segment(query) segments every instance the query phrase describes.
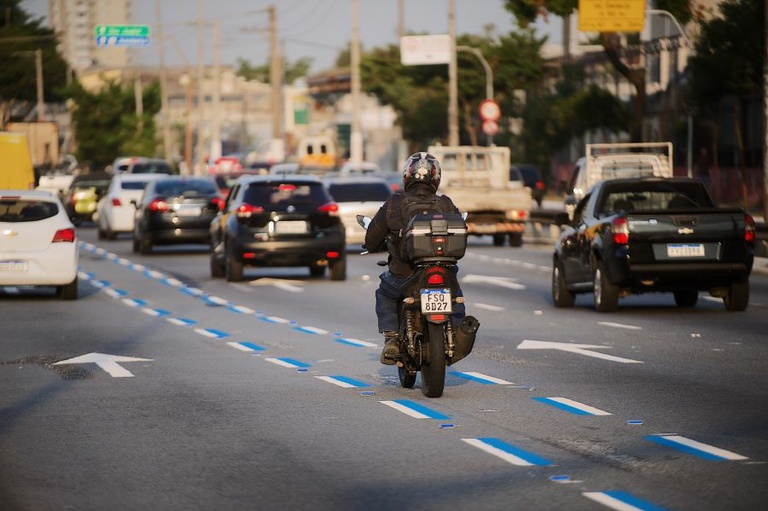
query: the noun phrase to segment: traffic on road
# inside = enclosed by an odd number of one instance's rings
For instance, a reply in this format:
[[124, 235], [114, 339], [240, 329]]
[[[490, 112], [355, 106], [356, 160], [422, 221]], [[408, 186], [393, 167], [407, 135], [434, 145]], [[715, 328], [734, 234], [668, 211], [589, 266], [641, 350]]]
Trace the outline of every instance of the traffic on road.
[[469, 312], [483, 323], [471, 355], [447, 369], [444, 394], [437, 400], [423, 396], [419, 378], [411, 389], [401, 387], [396, 367], [379, 364], [381, 340], [375, 326], [373, 299], [379, 271], [376, 254], [360, 255], [358, 245], [346, 248], [347, 279], [338, 282], [313, 278], [307, 267], [253, 267], [239, 283], [211, 278], [206, 244], [157, 245], [151, 254], [134, 254], [131, 239], [100, 240], [95, 224], [77, 228], [80, 255], [78, 301], [60, 302], [44, 288], [5, 287], [0, 294], [4, 328], [0, 380], [0, 453], [7, 462], [0, 464], [0, 500], [28, 508], [124, 506], [128, 508], [239, 508], [390, 509], [406, 502], [421, 508], [510, 509], [756, 509], [766, 502], [768, 464], [766, 347], [761, 333], [768, 294], [765, 274], [752, 274], [750, 306], [735, 315], [723, 309], [721, 301], [702, 295], [696, 309], [679, 308], [670, 294], [628, 295], [617, 312], [596, 316], [591, 295], [576, 295], [573, 308], [556, 309], [550, 294], [553, 244], [530, 241], [522, 248], [496, 247], [491, 236], [472, 238], [458, 268]]

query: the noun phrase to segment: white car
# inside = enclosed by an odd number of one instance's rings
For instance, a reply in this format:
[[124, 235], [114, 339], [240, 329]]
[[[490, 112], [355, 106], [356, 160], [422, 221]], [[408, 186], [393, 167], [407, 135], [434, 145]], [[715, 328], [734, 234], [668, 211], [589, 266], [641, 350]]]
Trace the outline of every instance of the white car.
[[66, 300], [73, 300], [77, 298], [78, 281], [77, 277], [79, 257], [76, 230], [59, 198], [54, 193], [43, 191], [9, 190], [0, 190], [0, 286], [55, 286], [57, 295]]
[[134, 229], [134, 219], [137, 207], [131, 201], [140, 202], [146, 185], [151, 180], [168, 177], [164, 174], [136, 174], [120, 173], [113, 176], [106, 194], [99, 201], [97, 207], [97, 228], [98, 238], [114, 240], [119, 233], [132, 233]]
[[387, 180], [379, 177], [369, 177], [357, 176], [355, 177], [343, 177], [329, 178], [325, 182], [329, 192], [339, 207], [339, 215], [345, 228], [347, 244], [363, 244], [365, 237], [365, 230], [357, 222], [357, 214], [372, 218], [393, 192]]

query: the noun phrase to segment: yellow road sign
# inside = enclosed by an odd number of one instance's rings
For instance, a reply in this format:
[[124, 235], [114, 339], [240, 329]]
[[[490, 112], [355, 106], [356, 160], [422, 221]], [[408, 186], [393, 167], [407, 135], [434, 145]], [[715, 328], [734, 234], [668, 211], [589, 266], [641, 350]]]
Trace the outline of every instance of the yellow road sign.
[[645, 13], [645, 0], [579, 0], [578, 4], [579, 12], [579, 30], [587, 32], [640, 32], [644, 29]]

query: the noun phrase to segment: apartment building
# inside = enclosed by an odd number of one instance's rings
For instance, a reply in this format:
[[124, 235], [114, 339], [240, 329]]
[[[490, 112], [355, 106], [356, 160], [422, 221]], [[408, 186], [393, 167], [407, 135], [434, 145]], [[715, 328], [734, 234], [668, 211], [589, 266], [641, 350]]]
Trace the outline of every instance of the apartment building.
[[95, 43], [94, 26], [101, 24], [132, 24], [134, 17], [134, 0], [49, 0], [49, 23], [51, 28], [60, 34], [60, 51], [72, 70], [77, 74], [96, 68], [123, 68], [132, 66], [132, 55], [130, 47], [100, 47]]

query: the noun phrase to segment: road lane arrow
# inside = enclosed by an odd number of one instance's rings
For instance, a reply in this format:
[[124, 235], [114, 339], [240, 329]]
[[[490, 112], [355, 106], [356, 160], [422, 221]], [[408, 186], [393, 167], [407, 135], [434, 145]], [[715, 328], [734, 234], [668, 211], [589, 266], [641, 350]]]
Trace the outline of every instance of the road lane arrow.
[[522, 290], [526, 289], [526, 286], [515, 282], [514, 279], [507, 277], [469, 274], [461, 278], [462, 283], [474, 283], [489, 284], [516, 290]]
[[85, 355], [54, 363], [53, 365], [80, 364], [94, 363], [113, 377], [133, 377], [133, 374], [118, 364], [118, 362], [147, 362], [154, 359], [148, 359], [113, 355], [97, 353], [90, 353]]
[[564, 343], [548, 341], [529, 340], [525, 340], [518, 345], [517, 349], [530, 350], [537, 350], [548, 349], [564, 351], [602, 359], [622, 363], [643, 363], [645, 362], [609, 355], [604, 353], [589, 351], [596, 349], [609, 349], [609, 346]]

